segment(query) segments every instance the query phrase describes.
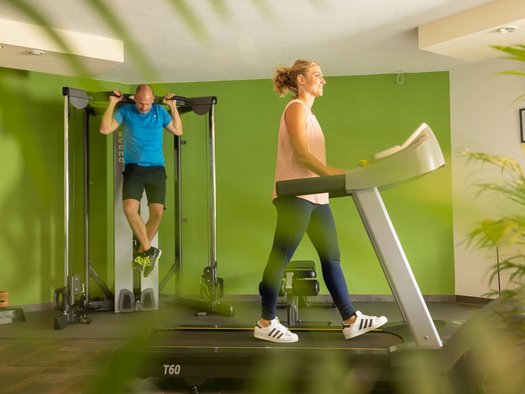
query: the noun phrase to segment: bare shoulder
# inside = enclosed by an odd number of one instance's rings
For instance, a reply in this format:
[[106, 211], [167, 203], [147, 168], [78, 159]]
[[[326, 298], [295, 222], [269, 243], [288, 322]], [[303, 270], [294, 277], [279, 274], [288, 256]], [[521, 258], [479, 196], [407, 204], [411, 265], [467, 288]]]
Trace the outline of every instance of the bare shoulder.
[[295, 101], [288, 106], [285, 112], [285, 115], [286, 119], [295, 118], [304, 118], [304, 117], [306, 113], [304, 105], [300, 102], [299, 101]]

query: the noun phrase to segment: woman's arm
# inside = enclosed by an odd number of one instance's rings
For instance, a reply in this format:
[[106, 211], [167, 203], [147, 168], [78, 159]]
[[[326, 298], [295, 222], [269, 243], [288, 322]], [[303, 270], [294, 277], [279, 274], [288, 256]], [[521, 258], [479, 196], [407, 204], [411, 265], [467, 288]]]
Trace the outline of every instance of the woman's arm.
[[293, 103], [287, 109], [284, 116], [293, 150], [299, 162], [300, 163], [313, 172], [321, 176], [331, 175], [344, 174], [344, 170], [329, 166], [322, 163], [312, 154], [308, 151], [308, 146], [306, 128], [306, 114], [304, 106], [299, 103]]

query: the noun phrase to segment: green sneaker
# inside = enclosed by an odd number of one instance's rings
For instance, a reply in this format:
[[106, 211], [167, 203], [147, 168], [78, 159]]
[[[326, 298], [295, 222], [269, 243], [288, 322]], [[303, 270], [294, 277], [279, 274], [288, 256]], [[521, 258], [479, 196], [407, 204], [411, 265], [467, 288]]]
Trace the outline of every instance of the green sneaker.
[[148, 277], [154, 270], [157, 264], [158, 260], [162, 254], [162, 253], [161, 249], [153, 247], [152, 246], [149, 254], [144, 254], [142, 258], [144, 269], [144, 277]]
[[145, 264], [144, 258], [141, 253], [137, 253], [134, 257], [134, 258], [131, 264], [132, 269], [143, 273]]

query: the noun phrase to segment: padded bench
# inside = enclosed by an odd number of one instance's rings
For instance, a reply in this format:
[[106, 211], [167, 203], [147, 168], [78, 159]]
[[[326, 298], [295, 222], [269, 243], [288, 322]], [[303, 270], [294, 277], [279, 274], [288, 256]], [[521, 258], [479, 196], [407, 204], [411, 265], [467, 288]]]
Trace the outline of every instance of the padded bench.
[[319, 282], [317, 278], [314, 261], [308, 260], [297, 260], [290, 262], [286, 268], [281, 289], [280, 295], [286, 296], [287, 322], [288, 326], [294, 326], [301, 322], [299, 318], [299, 305], [309, 306], [309, 296], [315, 296], [319, 294]]

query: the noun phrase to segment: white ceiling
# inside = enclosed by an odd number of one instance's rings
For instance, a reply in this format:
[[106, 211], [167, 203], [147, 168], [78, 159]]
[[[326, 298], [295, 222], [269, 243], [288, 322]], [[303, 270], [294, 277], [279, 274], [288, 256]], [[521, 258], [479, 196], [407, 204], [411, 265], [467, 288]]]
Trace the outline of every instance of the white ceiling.
[[[51, 28], [120, 40], [124, 42], [124, 62], [114, 62], [108, 67], [94, 68], [90, 76], [97, 79], [128, 83], [159, 82], [209, 81], [270, 78], [274, 66], [291, 63], [298, 58], [314, 59], [321, 65], [326, 75], [354, 75], [384, 73], [436, 71], [448, 70], [466, 61], [418, 49], [418, 27], [495, 1], [489, 0], [110, 0], [0, 0], [0, 19], [36, 25], [48, 23]], [[11, 66], [60, 74], [55, 63], [44, 67], [46, 56], [29, 56], [24, 53], [23, 65]], [[9, 45], [0, 51], [0, 66], [9, 66], [8, 60], [16, 55], [7, 51]], [[110, 10], [109, 17], [98, 8], [98, 4]], [[0, 44], [10, 44], [2, 41], [3, 33], [0, 26]]]

